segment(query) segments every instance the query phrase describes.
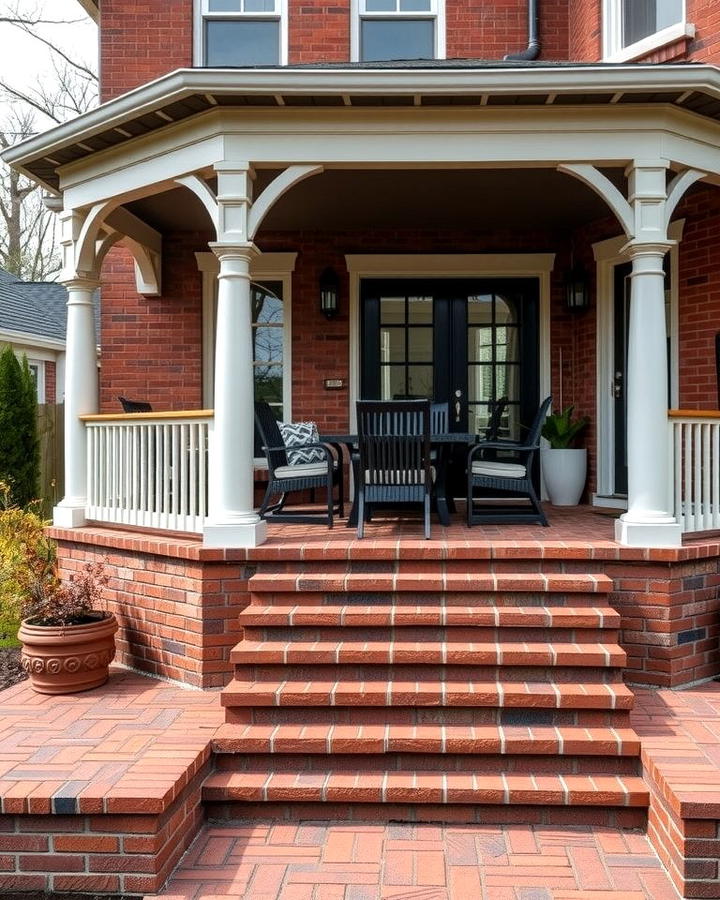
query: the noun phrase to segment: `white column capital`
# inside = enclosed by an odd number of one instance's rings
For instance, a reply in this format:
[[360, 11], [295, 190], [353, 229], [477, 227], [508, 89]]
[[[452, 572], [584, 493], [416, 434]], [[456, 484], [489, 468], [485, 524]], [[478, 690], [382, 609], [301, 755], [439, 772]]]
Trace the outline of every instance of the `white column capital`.
[[242, 277], [249, 272], [249, 265], [262, 253], [253, 241], [235, 243], [213, 242], [208, 245], [220, 262], [220, 271], [218, 277]]
[[[68, 303], [74, 303], [79, 304], [88, 302], [92, 305], [92, 295], [100, 286], [100, 280], [92, 276], [79, 275], [61, 277], [60, 281], [65, 287], [69, 293]], [[77, 295], [83, 293], [87, 293], [90, 298], [85, 298]]]
[[662, 260], [667, 252], [678, 243], [677, 241], [668, 239], [662, 240], [644, 241], [640, 239], [635, 239], [630, 241], [623, 247], [622, 252], [628, 259], [633, 261], [637, 259], [658, 257]]

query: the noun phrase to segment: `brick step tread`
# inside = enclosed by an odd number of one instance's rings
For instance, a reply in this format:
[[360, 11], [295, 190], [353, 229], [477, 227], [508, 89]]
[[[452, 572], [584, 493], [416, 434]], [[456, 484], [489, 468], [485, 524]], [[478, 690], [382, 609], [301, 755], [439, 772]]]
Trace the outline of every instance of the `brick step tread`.
[[226, 707], [280, 706], [304, 707], [359, 706], [508, 707], [609, 710], [616, 709], [627, 710], [633, 708], [634, 696], [631, 690], [621, 682], [611, 683], [498, 682], [440, 680], [435, 679], [408, 681], [385, 680], [369, 682], [323, 680], [321, 670], [316, 680], [292, 679], [273, 681], [245, 681], [234, 679], [221, 692], [221, 704]]
[[376, 724], [349, 725], [332, 723], [296, 724], [225, 724], [214, 734], [213, 747], [217, 753], [238, 753], [379, 754], [390, 753], [562, 755], [640, 756], [640, 740], [632, 728], [626, 728], [531, 725], [457, 725], [429, 724], [413, 726], [382, 722], [381, 714]]
[[250, 605], [238, 615], [242, 626], [306, 626], [310, 625], [335, 627], [430, 626], [514, 627], [533, 628], [538, 627], [616, 629], [620, 627], [620, 615], [609, 606], [494, 606], [446, 605], [440, 597], [436, 605], [417, 605], [409, 603], [380, 605], [370, 604], [365, 605], [334, 603], [306, 605], [294, 603], [268, 605], [262, 602]]
[[204, 802], [252, 801], [257, 802], [290, 801], [298, 802], [401, 803], [524, 805], [648, 807], [648, 789], [640, 776], [616, 775], [489, 774], [479, 774], [472, 771], [444, 773], [406, 770], [364, 771], [361, 766], [354, 772], [328, 770], [324, 772], [274, 771], [261, 763], [255, 771], [212, 773], [204, 782], [202, 793]]
[[336, 592], [386, 591], [418, 591], [497, 592], [504, 591], [517, 592], [610, 593], [613, 589], [613, 580], [603, 574], [532, 573], [505, 574], [501, 573], [473, 574], [442, 571], [440, 563], [437, 571], [412, 573], [368, 573], [362, 572], [334, 573], [316, 572], [280, 573], [264, 572], [253, 575], [248, 582], [249, 589], [252, 593], [293, 591]]
[[627, 653], [616, 643], [515, 642], [505, 641], [494, 642], [404, 641], [369, 641], [352, 639], [344, 641], [261, 641], [243, 640], [230, 653], [231, 662], [237, 664], [291, 664], [295, 663], [318, 664], [352, 663], [373, 664], [447, 664], [525, 666], [569, 666], [620, 667], [625, 665]]

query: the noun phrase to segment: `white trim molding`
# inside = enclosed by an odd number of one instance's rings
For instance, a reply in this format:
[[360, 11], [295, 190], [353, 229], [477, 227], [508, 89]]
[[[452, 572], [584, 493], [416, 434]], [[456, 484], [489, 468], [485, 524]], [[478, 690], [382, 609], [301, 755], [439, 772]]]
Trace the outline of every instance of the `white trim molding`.
[[355, 429], [355, 405], [359, 397], [360, 373], [360, 283], [363, 278], [389, 277], [406, 278], [455, 278], [460, 277], [537, 278], [539, 282], [539, 389], [541, 397], [547, 396], [551, 389], [550, 325], [551, 277], [555, 259], [555, 253], [522, 254], [389, 254], [383, 255], [347, 254], [345, 258], [350, 280], [349, 321], [349, 378], [350, 430]]
[[[627, 0], [603, 0], [602, 11], [603, 60], [607, 62], [620, 63], [638, 59], [679, 40], [695, 37], [695, 26], [687, 21], [686, 0], [683, 0], [680, 20], [656, 31], [633, 43], [623, 46], [622, 39], [622, 27], [623, 5]], [[634, 3], [640, 0], [630, 0]]]

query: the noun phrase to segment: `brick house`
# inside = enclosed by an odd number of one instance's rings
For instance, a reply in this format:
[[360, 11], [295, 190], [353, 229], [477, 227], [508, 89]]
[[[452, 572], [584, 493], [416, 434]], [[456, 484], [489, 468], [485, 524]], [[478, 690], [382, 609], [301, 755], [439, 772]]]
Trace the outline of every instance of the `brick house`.
[[[554, 595], [586, 607], [591, 594], [609, 592], [613, 610], [572, 624], [580, 633], [620, 625], [620, 643], [584, 664], [647, 685], [680, 686], [718, 675], [720, 544], [707, 533], [720, 527], [718, 391], [715, 340], [720, 327], [720, 192], [719, 15], [706, 0], [510, 0], [486, 5], [469, 0], [349, 0], [326, 6], [274, 0], [80, 0], [100, 25], [101, 107], [7, 151], [4, 158], [62, 199], [63, 280], [69, 291], [66, 415], [66, 496], [55, 512], [54, 530], [67, 571], [101, 554], [114, 571], [112, 606], [121, 619], [120, 658], [132, 666], [201, 687], [224, 686], [230, 726], [250, 722], [247, 705], [271, 705], [293, 679], [274, 671], [289, 661], [264, 632], [270, 608], [355, 592], [387, 597], [418, 589], [435, 596], [474, 589], [489, 595]], [[426, 545], [404, 532], [362, 542], [336, 530], [267, 528], [254, 509], [253, 393], [271, 401], [285, 420], [315, 420], [323, 433], [353, 430], [356, 399], [420, 393], [451, 404], [461, 430], [479, 431], [501, 389], [509, 394], [508, 434], [518, 436], [545, 395], [590, 417], [587, 505], [576, 513], [551, 512], [551, 529], [451, 529]], [[578, 677], [584, 686], [566, 706], [587, 705], [590, 725], [608, 728], [631, 699]], [[158, 433], [194, 451], [172, 481], [160, 482], [150, 450]], [[91, 296], [102, 281], [102, 371], [95, 379]], [[319, 310], [319, 282], [328, 269], [337, 277], [339, 309], [327, 320]], [[580, 274], [590, 300], [580, 313], [567, 307], [568, 273]], [[117, 395], [150, 401], [153, 415], [119, 417]], [[373, 705], [356, 672], [346, 705]], [[307, 706], [341, 704], [306, 684]], [[206, 796], [221, 804], [234, 789], [222, 780]], [[567, 683], [578, 660], [551, 657]], [[306, 633], [296, 662], [314, 662]], [[625, 787], [621, 806], [647, 802]], [[492, 622], [519, 642], [510, 620]], [[354, 624], [380, 628], [388, 621], [370, 618]], [[228, 733], [224, 751], [245, 745]], [[382, 649], [368, 664], [393, 662]], [[623, 513], [615, 522], [592, 509]]]

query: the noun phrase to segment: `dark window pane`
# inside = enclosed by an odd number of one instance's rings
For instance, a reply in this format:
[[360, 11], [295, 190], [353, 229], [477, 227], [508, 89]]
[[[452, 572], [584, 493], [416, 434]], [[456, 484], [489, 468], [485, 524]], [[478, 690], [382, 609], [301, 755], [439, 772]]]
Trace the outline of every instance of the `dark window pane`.
[[279, 21], [269, 21], [237, 20], [233, 21], [215, 20], [206, 22], [206, 57], [205, 64], [212, 67], [266, 65], [275, 65], [279, 63]]
[[622, 27], [622, 46], [627, 46], [653, 34], [671, 25], [681, 22], [683, 5], [682, 0], [624, 0], [623, 4]]
[[433, 361], [433, 329], [428, 327], [412, 327], [408, 329], [408, 361], [430, 363]]
[[361, 57], [363, 61], [406, 59], [434, 59], [434, 20], [403, 20], [363, 20], [361, 24]]

